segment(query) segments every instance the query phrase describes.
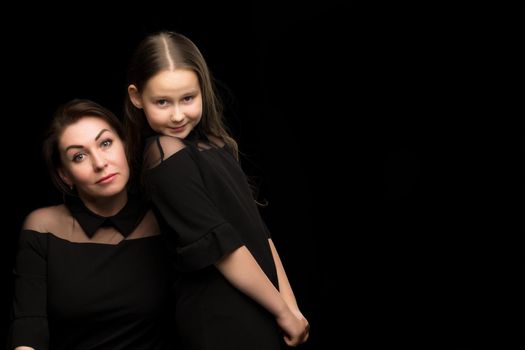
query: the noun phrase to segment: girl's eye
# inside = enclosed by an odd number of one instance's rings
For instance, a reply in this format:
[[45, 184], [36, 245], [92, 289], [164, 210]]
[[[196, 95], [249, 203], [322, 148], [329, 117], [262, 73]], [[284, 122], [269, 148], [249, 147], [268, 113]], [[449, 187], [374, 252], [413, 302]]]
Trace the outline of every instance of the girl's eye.
[[101, 147], [106, 148], [112, 145], [113, 141], [114, 140], [108, 139], [101, 142]]
[[166, 99], [162, 99], [157, 101], [157, 105], [162, 107], [163, 106], [167, 105], [168, 101]]
[[185, 102], [187, 103], [192, 101], [194, 97], [192, 96], [187, 96], [183, 98], [184, 102]]

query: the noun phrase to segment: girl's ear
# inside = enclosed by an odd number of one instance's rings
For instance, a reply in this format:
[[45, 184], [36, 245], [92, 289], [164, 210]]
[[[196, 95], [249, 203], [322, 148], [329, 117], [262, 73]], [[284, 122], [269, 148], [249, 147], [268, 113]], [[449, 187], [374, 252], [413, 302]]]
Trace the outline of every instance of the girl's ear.
[[140, 95], [136, 86], [132, 84], [128, 86], [128, 94], [130, 98], [131, 101], [136, 108], [141, 109], [143, 108], [142, 101], [142, 99]]
[[69, 176], [63, 168], [59, 168], [61, 169], [58, 169], [58, 173], [63, 182], [70, 188], [74, 187], [73, 186], [73, 182], [72, 182], [70, 177]]

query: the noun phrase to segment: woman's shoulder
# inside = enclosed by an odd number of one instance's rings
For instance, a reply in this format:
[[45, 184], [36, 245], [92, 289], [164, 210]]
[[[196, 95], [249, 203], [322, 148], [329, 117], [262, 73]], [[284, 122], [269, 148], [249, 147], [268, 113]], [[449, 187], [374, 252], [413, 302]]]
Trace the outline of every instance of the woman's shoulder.
[[22, 227], [23, 230], [29, 230], [37, 232], [44, 233], [54, 232], [54, 228], [61, 225], [64, 219], [71, 216], [68, 210], [64, 204], [59, 205], [44, 207], [34, 210], [26, 216], [24, 223]]

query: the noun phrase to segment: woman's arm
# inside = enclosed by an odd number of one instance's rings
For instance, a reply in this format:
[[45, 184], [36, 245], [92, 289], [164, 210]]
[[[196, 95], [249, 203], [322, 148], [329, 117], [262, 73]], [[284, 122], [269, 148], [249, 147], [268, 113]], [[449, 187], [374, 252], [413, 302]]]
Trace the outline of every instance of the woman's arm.
[[42, 232], [50, 232], [42, 226], [50, 217], [54, 217], [47, 207], [33, 211], [27, 218], [20, 234], [14, 270], [14, 288], [12, 312], [12, 321], [8, 337], [8, 349], [22, 350], [49, 349], [49, 335], [47, 315], [47, 234]]

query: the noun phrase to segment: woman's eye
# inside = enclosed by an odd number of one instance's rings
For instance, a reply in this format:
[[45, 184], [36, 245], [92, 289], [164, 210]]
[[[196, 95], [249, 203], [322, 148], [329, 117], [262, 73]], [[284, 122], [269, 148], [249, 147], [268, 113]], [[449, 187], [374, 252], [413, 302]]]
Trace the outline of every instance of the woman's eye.
[[192, 101], [194, 97], [192, 96], [188, 96], [184, 97], [183, 101], [184, 99], [184, 103], [185, 102], [187, 103]]
[[75, 162], [79, 162], [83, 160], [85, 156], [84, 154], [80, 153], [79, 154], [75, 154], [73, 157], [73, 161]]
[[101, 142], [101, 147], [106, 147], [106, 148], [112, 145], [113, 141], [110, 139], [108, 139]]

